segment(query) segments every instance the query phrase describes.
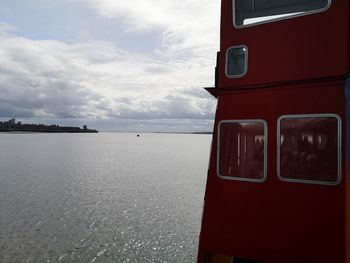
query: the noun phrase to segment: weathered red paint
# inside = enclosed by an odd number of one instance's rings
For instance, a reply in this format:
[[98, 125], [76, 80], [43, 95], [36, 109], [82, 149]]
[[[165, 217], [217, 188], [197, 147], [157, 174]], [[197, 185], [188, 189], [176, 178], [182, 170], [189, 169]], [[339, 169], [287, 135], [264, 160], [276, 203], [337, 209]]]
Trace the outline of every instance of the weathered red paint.
[[[219, 85], [215, 92], [218, 102], [205, 198], [205, 202], [200, 239], [198, 262], [210, 262], [208, 255], [218, 255], [219, 260], [211, 262], [223, 262], [228, 259], [224, 255], [237, 257], [262, 262], [283, 263], [296, 262], [350, 262], [350, 186], [347, 175], [346, 155], [347, 125], [345, 90], [345, 76], [350, 70], [350, 36], [350, 4], [348, 0], [333, 0], [330, 9], [324, 12], [235, 30], [232, 24], [232, 0], [222, 0], [222, 6]], [[333, 186], [286, 182], [279, 180], [277, 176], [277, 121], [280, 116], [288, 114], [319, 114], [330, 113], [339, 115], [342, 121], [342, 180], [339, 185]], [[267, 181], [259, 183], [225, 180], [217, 177], [217, 139], [218, 123], [223, 120], [240, 120], [244, 119], [264, 119], [268, 125]], [[242, 44], [247, 45], [249, 52], [248, 72], [244, 77], [236, 79], [227, 78], [224, 72], [226, 51], [229, 47]]]

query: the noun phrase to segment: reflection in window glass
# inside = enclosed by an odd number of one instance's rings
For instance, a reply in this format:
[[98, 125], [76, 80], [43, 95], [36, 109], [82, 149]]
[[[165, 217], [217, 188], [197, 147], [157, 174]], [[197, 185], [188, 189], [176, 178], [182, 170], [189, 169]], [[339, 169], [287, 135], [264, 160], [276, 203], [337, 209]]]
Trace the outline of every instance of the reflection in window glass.
[[247, 69], [247, 48], [244, 46], [237, 46], [230, 48], [227, 52], [227, 60], [226, 73], [228, 77], [240, 77], [244, 75], [246, 73]]
[[279, 158], [280, 166], [280, 177], [286, 179], [299, 180], [318, 181], [334, 183], [338, 181], [340, 173], [339, 162], [340, 157], [339, 150], [339, 118], [335, 117], [285, 117], [280, 119], [280, 154]]
[[266, 140], [265, 122], [261, 121], [225, 121], [220, 124], [219, 133], [219, 166], [218, 170], [219, 176], [250, 181], [261, 181], [265, 179]]
[[254, 24], [261, 22], [274, 20], [308, 13], [313, 12], [327, 8], [330, 4], [330, 0], [234, 0], [234, 24], [238, 27], [247, 25]]

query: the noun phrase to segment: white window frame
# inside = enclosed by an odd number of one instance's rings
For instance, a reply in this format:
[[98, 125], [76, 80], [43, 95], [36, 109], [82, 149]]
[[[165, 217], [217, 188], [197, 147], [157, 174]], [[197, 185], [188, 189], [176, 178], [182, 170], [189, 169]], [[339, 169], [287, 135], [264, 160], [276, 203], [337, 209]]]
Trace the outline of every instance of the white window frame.
[[[227, 78], [241, 78], [245, 76], [247, 74], [248, 70], [248, 47], [245, 45], [235, 45], [237, 46], [233, 46], [229, 47], [226, 51], [225, 64], [225, 74]], [[238, 48], [244, 48], [245, 50], [245, 56], [244, 67], [244, 71], [242, 74], [236, 75], [232, 75], [228, 74], [228, 67], [229, 55], [229, 51], [233, 49], [237, 49]]]
[[[305, 114], [287, 115], [283, 115], [278, 118], [277, 127], [277, 174], [278, 178], [282, 181], [308, 184], [327, 185], [333, 186], [341, 184], [342, 176], [342, 137], [341, 139], [342, 131], [342, 123], [341, 118], [339, 115], [331, 113], [326, 113], [324, 114]], [[309, 180], [298, 179], [290, 178], [286, 178], [281, 176], [281, 162], [280, 164], [281, 156], [281, 121], [284, 119], [291, 119], [294, 118], [336, 118], [338, 123], [338, 152], [337, 150], [338, 156], [338, 176], [336, 181], [332, 182], [327, 181]]]
[[323, 12], [329, 9], [332, 4], [332, 0], [328, 0], [328, 4], [326, 7], [312, 11], [297, 13], [293, 15], [284, 14], [286, 15], [280, 14], [282, 15], [275, 15], [280, 17], [269, 20], [257, 22], [246, 25], [236, 25], [236, 21], [235, 16], [236, 12], [235, 11], [235, 4], [236, 0], [232, 0], [232, 12], [233, 26], [238, 29], [240, 29], [248, 27], [255, 26], [268, 23], [272, 23], [278, 21], [296, 18], [297, 17], [299, 17]]
[[[218, 123], [217, 149], [217, 167], [216, 165], [217, 176], [222, 179], [232, 180], [237, 181], [249, 182], [262, 183], [266, 181], [267, 177], [267, 159], [268, 149], [267, 151], [268, 143], [268, 130], [267, 123], [265, 120], [261, 119], [241, 119], [237, 120], [223, 120]], [[226, 124], [228, 123], [262, 123], [264, 126], [264, 174], [263, 178], [259, 179], [250, 178], [246, 178], [230, 176], [224, 176], [220, 174], [220, 153], [221, 131], [221, 126], [222, 124]]]

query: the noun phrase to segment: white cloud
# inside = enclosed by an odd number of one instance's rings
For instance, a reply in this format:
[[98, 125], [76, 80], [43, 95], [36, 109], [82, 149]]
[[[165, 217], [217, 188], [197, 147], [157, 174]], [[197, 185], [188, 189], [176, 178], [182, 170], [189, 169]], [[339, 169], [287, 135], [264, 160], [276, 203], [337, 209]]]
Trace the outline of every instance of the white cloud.
[[18, 117], [49, 117], [112, 118], [144, 119], [159, 118], [184, 118], [191, 119], [211, 118], [215, 103], [209, 96], [192, 94], [190, 90], [197, 89], [201, 91], [201, 87], [211, 80], [212, 74], [207, 75], [202, 69], [201, 61], [197, 59], [183, 61], [181, 60], [164, 62], [142, 54], [129, 53], [121, 50], [110, 43], [94, 42], [79, 44], [68, 44], [56, 41], [35, 41], [7, 34], [0, 34], [0, 97], [4, 108], [2, 115], [12, 115]]
[[184, 1], [164, 0], [135, 0], [131, 1], [115, 0], [79, 0], [85, 4], [86, 3], [99, 12], [99, 14], [111, 18], [121, 18], [132, 27], [142, 29], [148, 28], [156, 26], [165, 28], [165, 29], [177, 26], [181, 27], [185, 25], [194, 24], [199, 22], [204, 23], [212, 18], [216, 19], [218, 17], [219, 5], [220, 1], [206, 0], [188, 0]]
[[184, 1], [164, 0], [135, 0], [131, 1], [119, 0], [66, 0], [69, 1], [79, 1], [88, 5], [101, 15], [110, 18], [114, 18], [124, 22], [128, 30], [149, 30], [155, 28], [159, 28], [163, 33], [163, 47], [168, 54], [177, 57], [182, 54], [199, 56], [208, 58], [209, 54], [203, 53], [218, 49], [219, 37], [219, 20], [220, 0], [188, 0]]
[[116, 0], [61, 0], [67, 2], [77, 1], [86, 4], [101, 16], [123, 22], [126, 33], [135, 34], [141, 30], [145, 32], [156, 28], [161, 34], [161, 44], [150, 54], [136, 53], [121, 49], [112, 43], [93, 40], [89, 37], [82, 37], [86, 42], [71, 44], [50, 40], [32, 40], [15, 35], [13, 26], [0, 23], [0, 106], [0, 116], [44, 118], [120, 119], [141, 120], [162, 119], [177, 119], [195, 120], [207, 124], [213, 117], [216, 101], [204, 92], [201, 87], [212, 85], [214, 78], [215, 53], [218, 49], [219, 37], [219, 1], [207, 0], [189, 0], [185, 1], [155, 0], [122, 1]]

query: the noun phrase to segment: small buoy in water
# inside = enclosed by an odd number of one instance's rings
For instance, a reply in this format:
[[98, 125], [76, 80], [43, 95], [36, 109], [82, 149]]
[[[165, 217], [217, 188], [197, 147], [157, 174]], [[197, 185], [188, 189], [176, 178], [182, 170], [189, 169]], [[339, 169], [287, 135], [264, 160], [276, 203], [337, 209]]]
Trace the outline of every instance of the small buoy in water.
[[138, 135], [137, 133], [137, 137], [140, 137], [139, 133]]

